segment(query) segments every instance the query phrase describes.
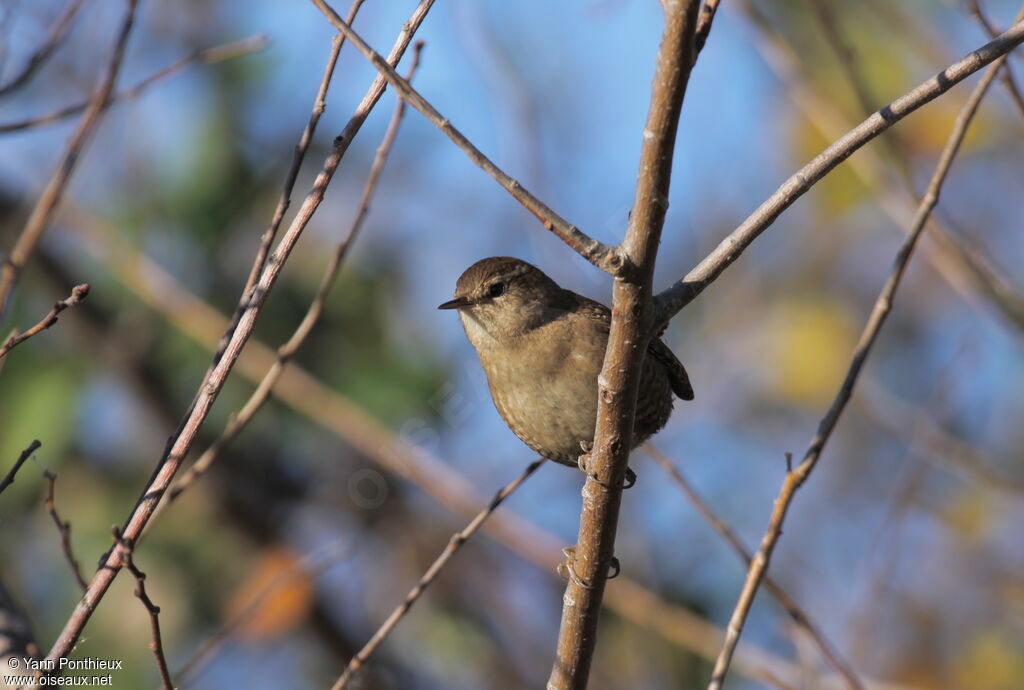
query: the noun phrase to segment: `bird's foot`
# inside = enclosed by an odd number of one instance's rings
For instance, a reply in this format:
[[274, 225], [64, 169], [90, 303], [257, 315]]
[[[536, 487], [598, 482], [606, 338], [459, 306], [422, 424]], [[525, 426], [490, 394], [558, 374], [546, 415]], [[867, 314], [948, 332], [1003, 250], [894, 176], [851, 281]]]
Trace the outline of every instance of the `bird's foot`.
[[[579, 469], [591, 479], [608, 489], [608, 485], [598, 480], [596, 473], [590, 471], [590, 453], [593, 448], [593, 442], [581, 441], [580, 446], [583, 452], [578, 458], [578, 463]], [[624, 482], [621, 488], [625, 490], [634, 486], [637, 479], [637, 475], [631, 468], [627, 467], [625, 474]]]
[[[575, 584], [584, 589], [591, 590], [594, 586], [581, 578], [575, 571], [574, 565], [576, 546], [563, 548], [562, 552], [567, 559], [557, 565], [557, 573], [562, 577], [570, 580]], [[618, 558], [613, 555], [609, 567], [609, 573], [605, 579], [613, 579], [621, 574], [621, 564]]]

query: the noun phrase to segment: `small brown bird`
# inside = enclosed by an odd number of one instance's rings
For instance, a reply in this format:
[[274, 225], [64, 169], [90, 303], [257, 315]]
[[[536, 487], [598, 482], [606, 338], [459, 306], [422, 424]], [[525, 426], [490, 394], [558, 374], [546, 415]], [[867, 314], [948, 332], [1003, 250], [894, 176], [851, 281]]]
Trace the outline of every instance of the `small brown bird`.
[[[510, 429], [535, 452], [558, 463], [575, 466], [595, 436], [598, 384], [610, 330], [611, 312], [606, 306], [561, 287], [536, 267], [513, 257], [493, 257], [478, 261], [465, 271], [456, 282], [455, 298], [440, 305], [438, 309], [457, 309], [468, 338], [476, 350], [485, 371], [495, 406]], [[693, 392], [685, 369], [660, 338], [651, 338], [643, 366], [632, 439], [634, 448], [665, 426], [672, 410], [674, 395], [691, 401]]]

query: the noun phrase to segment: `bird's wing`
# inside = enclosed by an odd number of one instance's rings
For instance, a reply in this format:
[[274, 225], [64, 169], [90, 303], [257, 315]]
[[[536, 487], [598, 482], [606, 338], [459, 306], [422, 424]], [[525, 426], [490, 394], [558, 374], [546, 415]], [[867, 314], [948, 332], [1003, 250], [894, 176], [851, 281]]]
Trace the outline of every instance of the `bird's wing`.
[[[673, 392], [680, 398], [684, 400], [690, 400], [694, 399], [694, 393], [685, 368], [666, 344], [659, 338], [665, 331], [664, 327], [661, 332], [650, 340], [646, 351], [663, 365], [669, 377]], [[575, 302], [575, 310], [582, 315], [599, 323], [602, 330], [610, 332], [611, 314], [609, 308], [600, 303], [570, 291], [566, 290]]]

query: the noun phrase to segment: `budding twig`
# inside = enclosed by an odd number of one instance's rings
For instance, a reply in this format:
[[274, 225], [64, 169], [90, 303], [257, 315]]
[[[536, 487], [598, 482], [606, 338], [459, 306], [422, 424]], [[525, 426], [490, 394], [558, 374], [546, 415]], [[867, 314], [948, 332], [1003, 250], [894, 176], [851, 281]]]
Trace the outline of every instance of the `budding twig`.
[[51, 517], [60, 534], [62, 550], [65, 557], [79, 586], [83, 591], [87, 589], [87, 583], [82, 574], [78, 560], [74, 556], [70, 538], [71, 528], [70, 521], [63, 521], [56, 510], [55, 501], [55, 485], [58, 475], [48, 470], [44, 470], [44, 475], [48, 482], [48, 492], [43, 505]]
[[58, 315], [66, 309], [77, 304], [88, 295], [90, 288], [89, 284], [82, 284], [73, 288], [71, 295], [66, 299], [56, 302], [49, 313], [38, 323], [24, 333], [11, 335], [0, 347], [0, 358], [4, 357], [15, 347], [40, 332], [49, 328], [58, 321]]

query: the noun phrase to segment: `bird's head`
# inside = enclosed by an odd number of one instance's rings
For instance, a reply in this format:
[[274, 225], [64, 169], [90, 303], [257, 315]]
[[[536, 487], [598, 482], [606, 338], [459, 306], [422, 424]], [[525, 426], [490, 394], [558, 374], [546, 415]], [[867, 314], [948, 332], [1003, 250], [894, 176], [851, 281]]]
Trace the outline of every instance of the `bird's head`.
[[550, 312], [563, 291], [554, 281], [533, 265], [513, 257], [492, 257], [478, 261], [467, 269], [458, 279], [453, 299], [439, 305], [438, 309], [457, 309], [471, 341], [479, 348], [487, 339], [500, 340], [517, 336], [540, 325], [550, 318]]

